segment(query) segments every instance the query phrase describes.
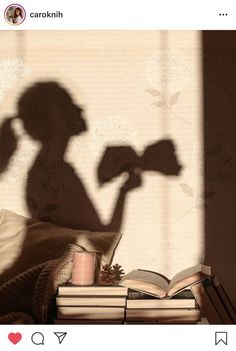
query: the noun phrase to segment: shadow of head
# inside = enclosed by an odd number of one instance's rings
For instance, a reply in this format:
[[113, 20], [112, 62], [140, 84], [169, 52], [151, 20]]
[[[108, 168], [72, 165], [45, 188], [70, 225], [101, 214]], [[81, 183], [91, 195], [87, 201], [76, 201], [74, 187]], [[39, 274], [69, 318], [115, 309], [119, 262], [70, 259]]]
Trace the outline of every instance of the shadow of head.
[[53, 82], [40, 82], [35, 84], [27, 89], [20, 98], [18, 102], [18, 117], [23, 121], [24, 127], [28, 134], [34, 139], [43, 143], [50, 140], [52, 137], [61, 138], [68, 138], [74, 135], [77, 135], [87, 130], [86, 122], [83, 117], [83, 109], [75, 104], [67, 91], [57, 83], [52, 81]]

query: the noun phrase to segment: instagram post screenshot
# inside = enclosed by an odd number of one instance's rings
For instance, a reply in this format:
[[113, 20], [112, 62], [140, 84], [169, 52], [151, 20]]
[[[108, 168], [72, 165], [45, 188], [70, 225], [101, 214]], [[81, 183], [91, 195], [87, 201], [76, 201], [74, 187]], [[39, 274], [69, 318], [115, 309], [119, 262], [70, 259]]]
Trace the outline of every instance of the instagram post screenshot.
[[0, 302], [0, 345], [1, 350], [76, 349], [115, 351], [123, 347], [141, 350], [161, 347], [181, 349], [234, 350], [236, 346], [236, 187], [236, 16], [234, 2], [223, 2], [153, 1], [100, 1], [74, 2], [50, 1], [13, 3], [4, 0], [0, 4]]

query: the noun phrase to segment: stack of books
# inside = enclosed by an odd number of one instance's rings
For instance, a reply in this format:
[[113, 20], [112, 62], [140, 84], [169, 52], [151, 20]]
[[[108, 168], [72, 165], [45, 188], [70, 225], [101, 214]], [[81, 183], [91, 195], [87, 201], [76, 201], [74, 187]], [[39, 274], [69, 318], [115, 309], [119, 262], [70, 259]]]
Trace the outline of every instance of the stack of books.
[[127, 300], [126, 317], [126, 322], [129, 324], [134, 324], [141, 323], [148, 324], [152, 323], [169, 324], [196, 324], [200, 319], [200, 309], [196, 302], [194, 296], [190, 290], [185, 290], [176, 295], [171, 298], [165, 299], [161, 299], [157, 297], [141, 292], [130, 289], [129, 288]]
[[56, 324], [120, 324], [124, 323], [125, 317], [125, 312], [127, 293], [128, 289], [126, 287], [118, 286], [75, 286], [70, 284], [59, 286], [57, 297], [56, 295], [57, 318], [54, 322]]
[[155, 296], [132, 290], [129, 290], [128, 294], [126, 312], [126, 322], [129, 324], [137, 324], [142, 323], [148, 324], [152, 323], [169, 324], [195, 324], [199, 321], [200, 317], [200, 310], [192, 293], [191, 290], [185, 290], [171, 298], [165, 299], [161, 299]]
[[69, 284], [59, 286], [56, 298], [57, 314], [56, 324], [145, 324], [159, 323], [162, 324], [194, 324], [198, 323], [202, 317], [206, 317], [210, 324], [236, 324], [236, 312], [222, 285], [215, 276], [212, 276], [210, 267], [203, 265], [198, 265], [189, 268], [177, 274], [170, 280], [161, 274], [154, 272], [142, 270], [135, 270], [129, 273], [122, 278], [119, 286], [76, 286]]
[[236, 313], [225, 291], [217, 278], [211, 275], [211, 268], [202, 264], [189, 268], [177, 274], [170, 280], [160, 273], [142, 270], [134, 270], [123, 277], [120, 283], [121, 285], [133, 290], [129, 292], [127, 302], [126, 321], [131, 323], [135, 322], [139, 323], [185, 323], [197, 323], [201, 317], [206, 317], [210, 324], [236, 324]]

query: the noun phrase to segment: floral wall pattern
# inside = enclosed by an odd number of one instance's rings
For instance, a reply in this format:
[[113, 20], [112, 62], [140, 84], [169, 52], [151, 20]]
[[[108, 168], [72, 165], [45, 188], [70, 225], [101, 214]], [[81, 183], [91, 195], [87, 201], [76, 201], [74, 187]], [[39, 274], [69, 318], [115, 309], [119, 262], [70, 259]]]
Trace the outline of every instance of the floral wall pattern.
[[[78, 135], [70, 136], [64, 157], [82, 183], [86, 195], [104, 228], [109, 223], [115, 211], [121, 188], [126, 191], [122, 216], [119, 229], [124, 234], [116, 253], [116, 259], [127, 271], [133, 268], [142, 268], [156, 270], [170, 276], [185, 268], [201, 261], [204, 255], [202, 214], [203, 210], [202, 187], [202, 89], [201, 45], [200, 33], [192, 31], [161, 32], [157, 31], [103, 31], [97, 32], [91, 31], [62, 31], [60, 32], [2, 32], [0, 39], [9, 42], [0, 55], [0, 123], [4, 123], [7, 117], [14, 117], [12, 124], [17, 140], [17, 147], [0, 177], [1, 206], [24, 215], [30, 215], [26, 199], [27, 178], [41, 148], [40, 142], [35, 139], [25, 129], [23, 117], [19, 115], [19, 100], [27, 90], [41, 82], [54, 82], [64, 89], [75, 105], [83, 108], [83, 117], [86, 123], [86, 131]], [[111, 170], [111, 165], [119, 148], [121, 167], [108, 181], [99, 182], [98, 171], [101, 162], [105, 162], [106, 172]], [[153, 154], [143, 161], [144, 152], [152, 145], [156, 145]], [[111, 158], [104, 159], [108, 149], [112, 149]], [[56, 109], [56, 105], [49, 102], [49, 107]], [[78, 206], [83, 211], [82, 201]]]

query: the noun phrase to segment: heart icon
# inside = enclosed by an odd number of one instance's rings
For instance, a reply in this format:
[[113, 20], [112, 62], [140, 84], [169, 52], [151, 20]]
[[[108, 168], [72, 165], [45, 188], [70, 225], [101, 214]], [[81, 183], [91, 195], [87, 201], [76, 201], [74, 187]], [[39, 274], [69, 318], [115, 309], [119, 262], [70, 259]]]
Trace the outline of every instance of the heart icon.
[[15, 346], [22, 338], [22, 335], [19, 333], [9, 333], [8, 338]]

